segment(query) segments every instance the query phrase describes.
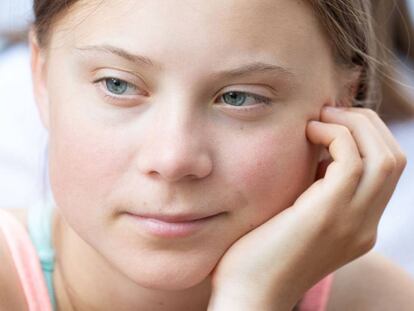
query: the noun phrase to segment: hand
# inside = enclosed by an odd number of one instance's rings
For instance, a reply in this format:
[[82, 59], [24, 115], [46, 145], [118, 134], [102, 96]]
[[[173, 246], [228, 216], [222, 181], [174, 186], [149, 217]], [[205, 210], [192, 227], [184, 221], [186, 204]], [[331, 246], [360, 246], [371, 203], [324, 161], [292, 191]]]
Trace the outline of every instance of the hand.
[[253, 305], [258, 306], [262, 310], [291, 310], [304, 293], [325, 276], [371, 250], [375, 243], [379, 221], [406, 164], [406, 158], [390, 132], [374, 111], [364, 108], [322, 108], [321, 121], [309, 121], [306, 134], [310, 142], [327, 147], [333, 160], [327, 168], [324, 176], [313, 183], [291, 206], [240, 238], [231, 246], [220, 260], [212, 274], [213, 293], [208, 310], [225, 310], [224, 304], [230, 303], [226, 309], [234, 307], [234, 302], [239, 303], [238, 307], [245, 306], [244, 310], [251, 310]]

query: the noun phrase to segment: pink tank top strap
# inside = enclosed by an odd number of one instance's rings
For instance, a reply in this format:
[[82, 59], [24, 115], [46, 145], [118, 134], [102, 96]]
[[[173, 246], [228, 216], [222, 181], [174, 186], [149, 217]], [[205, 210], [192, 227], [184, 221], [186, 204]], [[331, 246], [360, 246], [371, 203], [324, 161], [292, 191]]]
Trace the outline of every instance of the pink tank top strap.
[[24, 226], [8, 212], [0, 209], [0, 228], [2, 231], [14, 262], [26, 299], [29, 311], [52, 311], [52, 307], [50, 301], [44, 277], [36, 251]]
[[328, 301], [330, 294], [333, 281], [334, 273], [331, 273], [325, 277], [316, 284], [310, 289], [306, 292], [299, 305], [299, 311], [325, 311], [327, 308]]

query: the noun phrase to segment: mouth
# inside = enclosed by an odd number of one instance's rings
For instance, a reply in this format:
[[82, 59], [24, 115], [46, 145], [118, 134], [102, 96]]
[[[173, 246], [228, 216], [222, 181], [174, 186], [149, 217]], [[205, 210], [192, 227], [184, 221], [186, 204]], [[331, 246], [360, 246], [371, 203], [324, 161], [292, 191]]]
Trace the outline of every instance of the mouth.
[[180, 214], [157, 214], [141, 213], [137, 214], [133, 213], [129, 213], [132, 215], [149, 219], [152, 219], [168, 223], [182, 223], [195, 221], [209, 218], [214, 216], [220, 214], [220, 212], [216, 213], [210, 212], [212, 213], [198, 214], [194, 213]]
[[222, 212], [220, 213], [203, 215], [197, 214], [180, 214], [172, 215], [138, 214], [127, 213], [132, 219], [139, 229], [150, 235], [159, 237], [168, 238], [186, 237], [191, 235], [210, 225], [226, 213]]

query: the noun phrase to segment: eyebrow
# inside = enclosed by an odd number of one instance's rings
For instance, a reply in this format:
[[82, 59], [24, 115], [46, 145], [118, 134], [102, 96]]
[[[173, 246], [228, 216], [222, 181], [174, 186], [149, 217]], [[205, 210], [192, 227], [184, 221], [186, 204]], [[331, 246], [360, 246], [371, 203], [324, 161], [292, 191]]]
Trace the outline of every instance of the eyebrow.
[[95, 45], [93, 46], [89, 46], [77, 47], [76, 49], [81, 51], [102, 52], [113, 54], [125, 59], [131, 62], [138, 63], [142, 63], [150, 66], [154, 66], [153, 62], [147, 57], [141, 55], [135, 54], [130, 53], [125, 50], [124, 49], [109, 45]]
[[[267, 73], [277, 75], [285, 75], [291, 78], [296, 75], [290, 70], [281, 66], [274, 64], [267, 63], [258, 61], [253, 61], [253, 62], [239, 66], [239, 67], [227, 70], [217, 71], [212, 74], [213, 76], [217, 78], [221, 77], [226, 78], [226, 77], [233, 78], [260, 73]], [[161, 67], [160, 65], [156, 66], [151, 60], [151, 59], [145, 56], [128, 52], [128, 51], [121, 48], [110, 45], [104, 44], [102, 45], [97, 45], [78, 47], [76, 49], [81, 51], [102, 52], [106, 53], [113, 54], [134, 63], [139, 63], [147, 66], [154, 67]]]

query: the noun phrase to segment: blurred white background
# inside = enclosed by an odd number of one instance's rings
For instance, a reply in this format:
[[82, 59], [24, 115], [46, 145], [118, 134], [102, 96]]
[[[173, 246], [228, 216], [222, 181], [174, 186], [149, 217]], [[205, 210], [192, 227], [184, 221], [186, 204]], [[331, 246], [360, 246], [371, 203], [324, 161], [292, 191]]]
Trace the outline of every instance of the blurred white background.
[[[29, 52], [25, 42], [11, 44], [16, 33], [23, 31], [32, 22], [31, 0], [0, 0], [0, 207], [25, 207], [37, 200], [50, 199], [50, 194], [47, 176], [46, 163], [47, 134], [42, 126], [33, 100], [29, 64]], [[408, 164], [397, 188], [385, 212], [380, 224], [377, 243], [375, 249], [393, 260], [402, 266], [414, 276], [414, 136], [414, 120], [390, 123], [391, 129], [408, 156]], [[408, 72], [405, 83], [411, 86], [410, 90], [414, 95], [414, 71], [405, 66], [404, 70]], [[414, 0], [408, 0], [407, 4], [411, 14], [407, 25], [414, 25]], [[414, 45], [414, 41], [409, 44]]]
[[26, 31], [32, 22], [33, 18], [32, 9], [32, 0], [0, 0], [0, 195], [0, 207], [23, 207], [34, 201], [44, 198], [49, 198], [49, 193], [47, 180], [46, 159], [47, 134], [40, 122], [33, 98], [31, 84], [29, 57], [29, 52], [25, 41]]
[[0, 52], [4, 47], [7, 42], [5, 38], [6, 34], [13, 33], [18, 33], [24, 31], [31, 22], [33, 18], [32, 9], [32, 0], [0, 0]]
[[25, 29], [32, 19], [32, 0], [0, 0], [0, 29], [3, 31], [7, 31], [12, 30], [12, 31]]

